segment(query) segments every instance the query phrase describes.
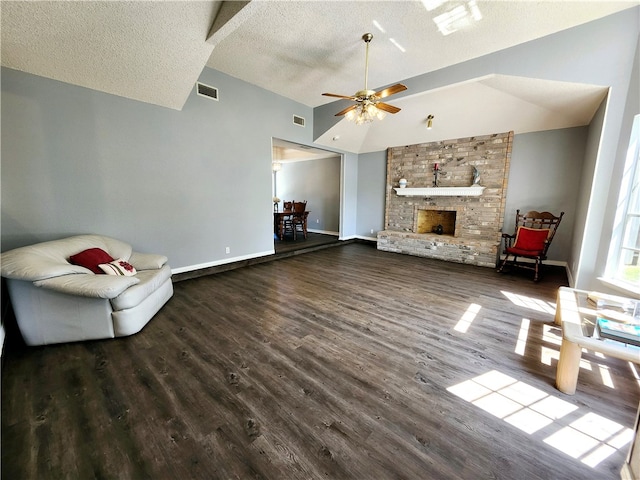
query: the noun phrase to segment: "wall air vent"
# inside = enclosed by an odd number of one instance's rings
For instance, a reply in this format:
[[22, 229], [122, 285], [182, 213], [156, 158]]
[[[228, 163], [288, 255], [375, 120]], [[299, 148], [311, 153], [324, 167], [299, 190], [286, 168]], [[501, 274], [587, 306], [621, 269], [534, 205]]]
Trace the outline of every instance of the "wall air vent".
[[296, 125], [304, 127], [305, 125], [305, 118], [295, 115], [293, 115], [293, 123]]
[[197, 95], [202, 96], [218, 101], [219, 100], [218, 89], [214, 87], [197, 82]]

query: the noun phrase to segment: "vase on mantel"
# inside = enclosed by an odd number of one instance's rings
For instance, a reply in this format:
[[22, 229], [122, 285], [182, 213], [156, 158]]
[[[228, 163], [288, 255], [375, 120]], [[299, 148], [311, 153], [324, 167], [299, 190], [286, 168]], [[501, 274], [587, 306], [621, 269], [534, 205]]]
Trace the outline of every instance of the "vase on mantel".
[[399, 187], [401, 188], [405, 188], [407, 185], [407, 180], [405, 178], [401, 178], [399, 181]]

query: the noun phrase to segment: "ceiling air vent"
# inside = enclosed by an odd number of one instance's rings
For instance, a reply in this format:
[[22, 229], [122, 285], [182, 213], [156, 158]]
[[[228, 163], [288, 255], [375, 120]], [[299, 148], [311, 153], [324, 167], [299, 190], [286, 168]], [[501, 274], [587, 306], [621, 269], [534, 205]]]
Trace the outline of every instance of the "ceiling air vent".
[[217, 101], [219, 100], [218, 92], [217, 88], [197, 82], [197, 94]]
[[305, 125], [305, 118], [295, 115], [293, 115], [293, 123], [296, 125], [304, 127]]

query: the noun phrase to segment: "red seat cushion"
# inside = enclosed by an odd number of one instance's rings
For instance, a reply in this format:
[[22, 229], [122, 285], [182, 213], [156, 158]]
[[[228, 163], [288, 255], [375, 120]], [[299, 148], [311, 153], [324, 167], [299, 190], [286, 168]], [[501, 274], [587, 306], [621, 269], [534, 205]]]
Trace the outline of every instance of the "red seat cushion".
[[99, 265], [111, 262], [114, 260], [107, 252], [99, 248], [91, 248], [71, 256], [69, 259], [70, 263], [82, 266], [97, 274], [105, 274], [99, 267]]
[[536, 229], [519, 226], [517, 232], [515, 242], [513, 247], [506, 249], [511, 253], [519, 255], [525, 255], [536, 256], [542, 253], [549, 234], [549, 229]]
[[536, 257], [542, 254], [542, 250], [525, 250], [512, 247], [510, 248], [506, 248], [506, 252], [514, 255], [519, 256]]

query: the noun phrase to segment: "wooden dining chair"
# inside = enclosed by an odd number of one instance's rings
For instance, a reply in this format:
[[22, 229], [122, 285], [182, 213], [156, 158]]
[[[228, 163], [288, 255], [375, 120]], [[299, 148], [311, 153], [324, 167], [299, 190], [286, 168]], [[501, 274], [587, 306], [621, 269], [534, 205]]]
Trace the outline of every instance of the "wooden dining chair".
[[297, 236], [297, 232], [302, 233], [304, 238], [307, 239], [307, 221], [308, 213], [306, 210], [307, 201], [306, 200], [302, 202], [293, 202], [293, 213], [292, 218], [294, 234], [294, 240]]
[[294, 227], [292, 218], [293, 214], [293, 205], [294, 201], [283, 201], [283, 211], [280, 213], [279, 218], [278, 235], [280, 240], [284, 240], [285, 236], [290, 235], [295, 237]]

